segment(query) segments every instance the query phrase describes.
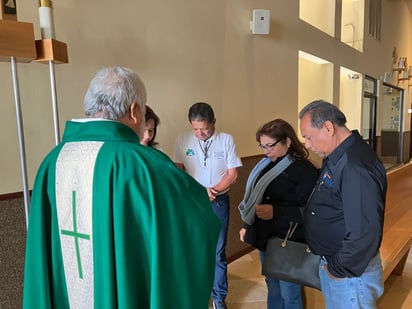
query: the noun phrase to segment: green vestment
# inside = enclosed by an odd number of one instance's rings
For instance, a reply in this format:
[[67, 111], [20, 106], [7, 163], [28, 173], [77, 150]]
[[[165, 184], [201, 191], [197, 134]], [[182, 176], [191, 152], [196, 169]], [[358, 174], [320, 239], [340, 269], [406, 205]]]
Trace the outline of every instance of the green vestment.
[[185, 308], [189, 309], [207, 308], [214, 275], [216, 242], [221, 225], [212, 211], [206, 190], [187, 174], [177, 168], [167, 156], [158, 150], [140, 145], [137, 135], [128, 127], [117, 121], [67, 122], [62, 142], [51, 151], [41, 164], [34, 183], [30, 212], [26, 251], [23, 308]]

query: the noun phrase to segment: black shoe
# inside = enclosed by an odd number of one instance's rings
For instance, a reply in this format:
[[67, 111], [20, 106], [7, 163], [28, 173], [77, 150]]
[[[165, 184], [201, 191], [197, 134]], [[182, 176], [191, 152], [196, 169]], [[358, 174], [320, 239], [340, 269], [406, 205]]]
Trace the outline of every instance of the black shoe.
[[226, 301], [220, 300], [222, 301], [213, 301], [213, 308], [216, 309], [228, 309], [228, 307], [225, 302]]

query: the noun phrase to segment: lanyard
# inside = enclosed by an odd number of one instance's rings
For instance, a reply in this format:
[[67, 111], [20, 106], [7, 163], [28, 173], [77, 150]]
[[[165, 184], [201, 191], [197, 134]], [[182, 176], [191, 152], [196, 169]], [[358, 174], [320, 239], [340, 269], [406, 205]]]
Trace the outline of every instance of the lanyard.
[[203, 147], [202, 145], [200, 141], [201, 140], [198, 140], [199, 144], [200, 147], [204, 156], [203, 158], [204, 168], [206, 165], [206, 161], [208, 158], [208, 152], [213, 141], [214, 140], [207, 140], [203, 141]]

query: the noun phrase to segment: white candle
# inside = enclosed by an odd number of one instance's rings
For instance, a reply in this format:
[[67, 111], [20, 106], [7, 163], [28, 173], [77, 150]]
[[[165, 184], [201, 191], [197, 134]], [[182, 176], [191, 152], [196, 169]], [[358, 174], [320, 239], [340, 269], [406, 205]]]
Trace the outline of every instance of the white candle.
[[52, 3], [50, 0], [40, 0], [39, 5], [39, 19], [42, 39], [46, 39], [53, 38], [55, 37], [54, 26], [54, 21]]

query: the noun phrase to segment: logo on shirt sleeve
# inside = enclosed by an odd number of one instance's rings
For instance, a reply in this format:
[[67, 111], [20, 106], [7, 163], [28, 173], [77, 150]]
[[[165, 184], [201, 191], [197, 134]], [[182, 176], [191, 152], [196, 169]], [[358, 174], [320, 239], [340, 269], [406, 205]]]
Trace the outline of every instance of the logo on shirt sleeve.
[[185, 153], [187, 157], [188, 156], [195, 156], [195, 153], [194, 149], [190, 148], [188, 148]]

